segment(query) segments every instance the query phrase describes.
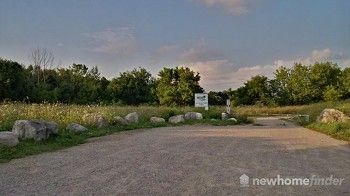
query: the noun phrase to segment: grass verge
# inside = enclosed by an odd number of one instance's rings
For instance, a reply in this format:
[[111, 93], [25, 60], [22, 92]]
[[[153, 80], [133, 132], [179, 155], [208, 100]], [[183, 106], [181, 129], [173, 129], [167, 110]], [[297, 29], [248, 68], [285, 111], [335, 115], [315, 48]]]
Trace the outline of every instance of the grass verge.
[[73, 133], [68, 131], [62, 130], [58, 133], [60, 134], [51, 137], [47, 140], [39, 142], [32, 140], [22, 140], [17, 146], [13, 147], [0, 147], [0, 163], [8, 162], [12, 159], [20, 158], [31, 155], [54, 151], [74, 146], [85, 143], [88, 138], [98, 137], [124, 131], [147, 128], [188, 125], [201, 124], [220, 126], [234, 125], [242, 123], [247, 123], [251, 122], [244, 117], [237, 117], [238, 122], [234, 121], [225, 120], [227, 121], [206, 119], [195, 121], [187, 121], [174, 125], [167, 123], [157, 123], [157, 124], [145, 121], [135, 124], [125, 125], [113, 126], [106, 128], [98, 129], [90, 128], [88, 132], [82, 133]]
[[237, 107], [232, 110], [238, 115], [255, 116], [265, 116], [278, 115], [295, 114], [310, 115], [310, 122], [305, 122], [302, 118], [298, 117], [291, 119], [291, 121], [310, 129], [316, 131], [332, 136], [334, 138], [347, 141], [350, 141], [350, 122], [338, 123], [320, 123], [315, 121], [324, 108], [333, 108], [341, 111], [350, 117], [350, 100], [344, 100], [346, 101], [331, 102], [327, 102], [304, 105], [293, 106], [277, 107], [255, 106], [249, 106]]

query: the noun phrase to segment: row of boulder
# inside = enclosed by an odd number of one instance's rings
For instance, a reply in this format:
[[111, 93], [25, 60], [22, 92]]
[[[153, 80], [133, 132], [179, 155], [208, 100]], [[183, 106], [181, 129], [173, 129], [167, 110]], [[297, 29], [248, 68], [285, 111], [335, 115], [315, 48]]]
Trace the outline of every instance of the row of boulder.
[[[0, 146], [15, 146], [19, 143], [19, 139], [33, 139], [37, 141], [47, 140], [51, 135], [58, 134], [59, 126], [56, 122], [39, 120], [16, 120], [11, 131], [0, 132]], [[103, 115], [96, 113], [91, 113], [83, 116], [83, 120], [87, 125], [96, 127], [101, 128], [109, 126], [109, 122]], [[193, 112], [189, 112], [184, 115], [176, 115], [169, 118], [169, 123], [176, 124], [182, 122], [186, 120], [199, 120], [203, 119], [202, 113]], [[139, 115], [135, 112], [130, 113], [124, 117], [118, 116], [114, 117], [111, 123], [115, 125], [117, 124], [124, 125], [133, 124], [139, 122]], [[86, 132], [88, 129], [82, 125], [77, 123], [72, 123], [66, 126], [66, 130], [78, 133], [82, 132]], [[149, 122], [156, 123], [164, 123], [166, 119], [158, 117], [151, 117]]]

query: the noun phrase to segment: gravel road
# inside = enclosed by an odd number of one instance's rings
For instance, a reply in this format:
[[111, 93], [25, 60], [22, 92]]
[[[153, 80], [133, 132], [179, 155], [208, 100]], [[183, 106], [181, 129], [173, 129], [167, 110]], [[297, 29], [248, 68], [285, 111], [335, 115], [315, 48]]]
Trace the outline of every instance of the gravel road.
[[[258, 123], [264, 126], [247, 125], [222, 127], [208, 126], [183, 126], [130, 131], [92, 139], [86, 144], [55, 152], [42, 154], [14, 160], [8, 163], [0, 164], [0, 195], [253, 195], [350, 195], [350, 148], [348, 143], [333, 139], [325, 135], [273, 118], [258, 118]], [[318, 178], [323, 177], [344, 178], [341, 186], [260, 186], [252, 184], [252, 178], [274, 178], [278, 175], [286, 177], [310, 178], [313, 174]], [[249, 187], [241, 187], [239, 178], [243, 173], [251, 178]]]

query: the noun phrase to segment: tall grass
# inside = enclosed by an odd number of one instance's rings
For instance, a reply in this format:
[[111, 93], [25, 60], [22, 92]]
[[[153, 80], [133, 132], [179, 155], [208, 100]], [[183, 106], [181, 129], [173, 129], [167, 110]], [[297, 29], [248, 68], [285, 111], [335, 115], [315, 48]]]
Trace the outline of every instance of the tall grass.
[[112, 120], [114, 116], [124, 116], [132, 112], [136, 112], [140, 115], [141, 121], [148, 121], [153, 116], [162, 117], [166, 119], [175, 114], [183, 114], [190, 111], [202, 112], [205, 118], [220, 118], [220, 114], [224, 111], [224, 107], [211, 107], [208, 112], [201, 108], [186, 107], [142, 106], [121, 106], [81, 105], [51, 104], [34, 104], [12, 103], [5, 103], [0, 105], [0, 131], [10, 130], [16, 120], [23, 119], [39, 119], [53, 121], [57, 122], [60, 126], [62, 128], [72, 122], [84, 124], [82, 117], [88, 113], [99, 113], [105, 116], [108, 120]]
[[304, 114], [310, 116], [310, 122], [303, 125], [311, 129], [330, 135], [335, 138], [350, 141], [350, 123], [349, 121], [341, 123], [320, 123], [316, 121], [322, 110], [326, 108], [332, 108], [337, 109], [343, 112], [348, 116], [350, 116], [350, 100], [344, 100], [346, 101], [315, 103], [316, 104], [294, 106], [276, 107], [254, 106], [249, 106], [237, 107], [232, 110], [238, 115], [253, 116], [268, 116], [275, 115], [298, 114]]
[[268, 116], [272, 115], [295, 114], [303, 114], [310, 115], [310, 117], [311, 121], [315, 121], [323, 109], [328, 108], [332, 108], [337, 109], [343, 112], [348, 115], [350, 115], [350, 100], [344, 100], [346, 101], [332, 102], [324, 102], [306, 105], [287, 106], [281, 107], [277, 107], [255, 106], [249, 106], [237, 107], [232, 110], [236, 113], [236, 114], [250, 116]]

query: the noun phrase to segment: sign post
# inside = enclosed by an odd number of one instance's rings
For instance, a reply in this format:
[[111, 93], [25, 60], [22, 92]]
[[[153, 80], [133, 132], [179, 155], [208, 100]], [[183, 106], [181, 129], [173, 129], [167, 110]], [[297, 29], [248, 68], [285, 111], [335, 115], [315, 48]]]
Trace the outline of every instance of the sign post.
[[231, 114], [231, 103], [230, 99], [227, 99], [226, 102], [226, 112], [227, 114]]
[[195, 107], [204, 107], [206, 111], [207, 110], [209, 109], [208, 100], [208, 94], [206, 93], [196, 93], [195, 96]]

